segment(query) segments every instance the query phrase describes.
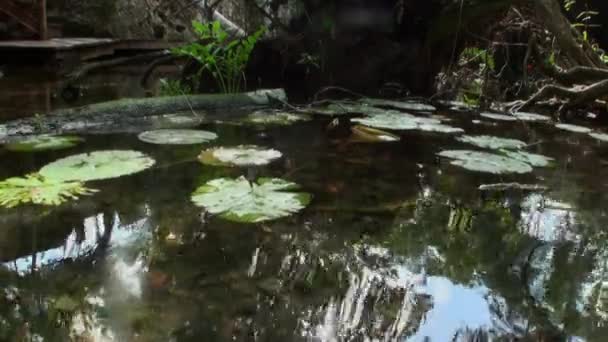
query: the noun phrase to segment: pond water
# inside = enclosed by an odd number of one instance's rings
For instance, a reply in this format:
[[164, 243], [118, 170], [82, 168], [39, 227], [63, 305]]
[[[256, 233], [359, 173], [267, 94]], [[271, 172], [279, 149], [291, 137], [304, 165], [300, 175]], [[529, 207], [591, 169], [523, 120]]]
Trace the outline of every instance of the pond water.
[[[134, 134], [85, 135], [86, 142], [74, 148], [51, 152], [23, 153], [0, 150], [2, 179], [31, 172], [54, 160], [82, 152], [113, 149], [141, 150], [156, 160], [155, 166], [138, 174], [89, 183], [100, 192], [57, 207], [24, 206], [0, 211], [0, 340], [66, 341], [69, 337], [97, 341], [483, 341], [489, 338], [544, 340], [605, 341], [608, 334], [608, 252], [606, 202], [608, 143], [601, 143], [584, 134], [558, 130], [546, 123], [498, 122], [471, 113], [439, 111], [454, 126], [464, 128], [467, 134], [485, 134], [519, 139], [529, 144], [528, 151], [555, 158], [555, 165], [522, 175], [494, 175], [460, 169], [435, 155], [443, 149], [472, 148], [449, 134], [415, 131], [395, 132], [401, 141], [370, 144], [350, 142], [347, 118], [331, 129], [331, 118], [321, 117], [287, 126], [252, 127], [210, 122], [199, 127], [217, 133], [218, 139], [205, 144], [180, 146], [146, 144]], [[212, 178], [245, 176], [251, 169], [202, 165], [196, 158], [204, 147], [254, 144], [282, 151], [283, 159], [255, 169], [257, 177], [276, 177], [296, 182], [314, 198], [302, 212], [281, 219], [253, 224], [236, 223], [205, 214], [189, 200], [193, 190]], [[546, 186], [548, 190], [479, 191], [479, 185], [499, 182], [516, 182]], [[226, 113], [210, 113], [210, 117], [221, 117]]]

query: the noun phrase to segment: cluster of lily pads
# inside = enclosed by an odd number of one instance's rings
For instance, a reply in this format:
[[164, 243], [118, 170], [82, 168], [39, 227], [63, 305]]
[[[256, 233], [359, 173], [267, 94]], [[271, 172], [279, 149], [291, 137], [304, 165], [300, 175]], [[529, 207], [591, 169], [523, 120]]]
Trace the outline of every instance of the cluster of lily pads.
[[[142, 171], [155, 165], [154, 159], [138, 151], [123, 150], [112, 150], [79, 154], [60, 159], [43, 167], [37, 172], [21, 177], [13, 177], [0, 182], [0, 207], [10, 208], [22, 204], [58, 205], [85, 195], [90, 195], [98, 191], [85, 186], [84, 182], [114, 178]], [[242, 176], [235, 179], [229, 178], [220, 178], [209, 181], [197, 188], [192, 195], [191, 199], [194, 204], [204, 208], [207, 213], [238, 222], [258, 222], [280, 218], [298, 212], [307, 206], [311, 198], [311, 194], [298, 191], [300, 185], [278, 178], [262, 178], [252, 181]], [[198, 159], [205, 165], [233, 167], [265, 165], [282, 157], [281, 152], [252, 145], [244, 145], [232, 147], [214, 147], [203, 150]], [[138, 137], [141, 141], [152, 144], [173, 145], [200, 144], [217, 139], [217, 134], [203, 130], [183, 129], [160, 129], [140, 133]], [[5, 147], [14, 151], [35, 151], [73, 147], [83, 139], [70, 136], [42, 136], [24, 139]]]

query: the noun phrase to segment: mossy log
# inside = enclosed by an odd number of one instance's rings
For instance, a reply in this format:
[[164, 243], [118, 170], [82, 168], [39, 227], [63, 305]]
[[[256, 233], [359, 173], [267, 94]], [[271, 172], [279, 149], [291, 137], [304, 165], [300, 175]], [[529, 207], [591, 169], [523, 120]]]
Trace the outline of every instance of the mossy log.
[[131, 123], [155, 116], [181, 112], [192, 112], [195, 116], [197, 111], [209, 111], [223, 109], [233, 109], [243, 107], [261, 107], [277, 106], [288, 101], [283, 89], [269, 89], [252, 92], [232, 94], [209, 94], [146, 98], [138, 99], [124, 99], [94, 104], [78, 108], [57, 110], [46, 115], [13, 120], [0, 125], [0, 141], [24, 135], [76, 133], [88, 133], [92, 131], [104, 131], [111, 132], [113, 127], [119, 127], [125, 123]]

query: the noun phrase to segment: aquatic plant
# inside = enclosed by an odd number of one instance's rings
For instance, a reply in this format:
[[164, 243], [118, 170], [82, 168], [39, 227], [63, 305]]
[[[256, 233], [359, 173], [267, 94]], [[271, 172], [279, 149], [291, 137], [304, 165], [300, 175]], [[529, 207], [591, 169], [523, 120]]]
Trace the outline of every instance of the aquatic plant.
[[587, 127], [576, 125], [559, 123], [554, 125], [556, 126], [554, 127], [564, 130], [576, 133], [591, 133], [592, 131], [593, 130]]
[[144, 170], [154, 165], [155, 160], [138, 151], [122, 150], [108, 150], [81, 154], [70, 156], [50, 163], [40, 169], [39, 173], [47, 179], [54, 181], [88, 181], [114, 178], [139, 172]]
[[501, 150], [502, 153], [511, 158], [522, 161], [535, 167], [546, 167], [551, 165], [554, 160], [553, 158], [544, 156], [539, 154], [535, 154], [527, 152], [521, 151], [517, 151]]
[[515, 121], [518, 119], [514, 117], [514, 116], [496, 113], [494, 113], [484, 112], [479, 115], [485, 118], [502, 121]]
[[424, 103], [389, 100], [370, 98], [365, 98], [360, 100], [362, 103], [370, 105], [375, 106], [389, 107], [401, 110], [410, 111], [432, 112], [436, 111], [436, 107]]
[[514, 159], [507, 156], [493, 153], [469, 150], [448, 150], [438, 153], [439, 156], [451, 159], [451, 164], [457, 166], [473, 171], [484, 172], [495, 174], [516, 173], [522, 174], [531, 172], [533, 169], [531, 165], [520, 160]]
[[474, 145], [478, 147], [492, 149], [517, 149], [525, 147], [526, 143], [520, 140], [504, 138], [486, 135], [471, 136], [469, 135], [464, 135], [456, 138], [458, 141]]
[[311, 195], [304, 192], [292, 192], [299, 189], [299, 185], [295, 183], [276, 178], [261, 178], [251, 183], [242, 176], [236, 179], [224, 178], [211, 180], [194, 191], [191, 198], [196, 205], [204, 208], [208, 213], [219, 216], [227, 220], [245, 223], [251, 223], [272, 220], [291, 215], [305, 208], [311, 200]]
[[462, 129], [442, 124], [441, 121], [433, 118], [419, 117], [410, 114], [392, 111], [388, 111], [381, 114], [375, 114], [362, 118], [357, 118], [351, 119], [351, 121], [375, 128], [397, 130], [418, 130], [448, 133], [454, 133], [465, 132]]
[[85, 140], [76, 136], [62, 136], [42, 135], [24, 138], [20, 140], [9, 143], [5, 147], [7, 150], [21, 152], [32, 152], [50, 150], [56, 150], [69, 148], [75, 146]]
[[[195, 83], [199, 83], [203, 72], [208, 71], [217, 82], [218, 86], [223, 93], [236, 93], [246, 86], [246, 80], [244, 76], [244, 71], [254, 47], [266, 31], [265, 27], [262, 27], [252, 34], [242, 39], [232, 41], [230, 36], [222, 27], [220, 21], [215, 21], [210, 24], [196, 22], [192, 22], [194, 30], [198, 36], [197, 42], [190, 43], [184, 46], [173, 49], [172, 53], [179, 56], [188, 56], [200, 63], [200, 67], [196, 75]], [[198, 84], [193, 88], [197, 89]]]
[[153, 144], [170, 145], [178, 145], [199, 144], [208, 142], [217, 139], [217, 134], [208, 131], [187, 129], [160, 129], [158, 130], [146, 131], [139, 134], [138, 138], [142, 141]]
[[533, 113], [523, 112], [515, 112], [517, 113], [513, 113], [513, 116], [520, 120], [520, 121], [541, 122], [551, 121], [551, 118], [547, 116]]
[[604, 133], [596, 132], [592, 132], [588, 133], [588, 135], [595, 139], [596, 139], [603, 142], [608, 142], [608, 134]]
[[369, 127], [361, 125], [356, 125], [351, 128], [352, 136], [351, 141], [356, 142], [390, 142], [399, 141], [400, 137], [391, 133], [382, 130]]
[[294, 123], [303, 121], [307, 121], [312, 120], [310, 116], [302, 114], [297, 114], [283, 111], [267, 110], [259, 110], [252, 113], [245, 118], [244, 122], [263, 125], [290, 125]]
[[46, 178], [38, 174], [31, 174], [24, 177], [13, 177], [0, 182], [0, 207], [12, 208], [18, 205], [28, 203], [52, 206], [59, 205], [67, 201], [75, 199], [82, 195], [89, 195], [97, 191], [86, 187], [80, 182], [65, 182]]
[[230, 147], [218, 147], [205, 150], [198, 157], [202, 164], [224, 166], [245, 166], [264, 165], [282, 157], [281, 152], [273, 149], [265, 149], [265, 148], [253, 145], [240, 145], [242, 146]]

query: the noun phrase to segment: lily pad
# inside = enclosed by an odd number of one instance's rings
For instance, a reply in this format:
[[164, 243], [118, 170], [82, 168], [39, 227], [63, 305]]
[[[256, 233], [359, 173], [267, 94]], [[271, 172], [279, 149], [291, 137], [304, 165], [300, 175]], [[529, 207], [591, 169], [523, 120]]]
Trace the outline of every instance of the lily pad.
[[447, 150], [438, 153], [439, 156], [452, 159], [451, 164], [468, 170], [496, 174], [518, 173], [519, 174], [529, 173], [533, 170], [532, 166], [522, 161], [502, 155], [486, 152], [467, 150]]
[[533, 113], [521, 112], [515, 112], [517, 113], [513, 113], [513, 116], [522, 121], [538, 122], [542, 122], [551, 121], [551, 118], [548, 116]]
[[224, 178], [212, 180], [197, 189], [193, 194], [191, 199], [196, 205], [204, 207], [206, 211], [231, 221], [246, 223], [260, 222], [285, 217], [298, 212], [306, 207], [311, 199], [311, 195], [304, 192], [291, 192], [299, 189], [298, 184], [276, 178], [260, 178], [256, 183], [251, 183], [242, 176], [236, 179]]
[[83, 141], [82, 138], [74, 136], [61, 136], [41, 135], [27, 138], [7, 144], [6, 149], [11, 151], [26, 152], [31, 152], [49, 150], [56, 150], [69, 148], [75, 146]]
[[312, 119], [308, 115], [298, 114], [281, 111], [277, 111], [259, 110], [261, 111], [256, 111], [247, 116], [244, 121], [255, 124], [266, 125], [290, 125], [296, 122], [304, 121], [308, 121]]
[[350, 128], [353, 135], [352, 140], [356, 142], [390, 142], [399, 141], [400, 137], [391, 133], [382, 130], [369, 127], [361, 125], [356, 125]]
[[361, 102], [374, 106], [381, 106], [390, 107], [402, 110], [411, 111], [433, 112], [437, 110], [434, 106], [422, 103], [390, 100], [378, 99], [370, 98], [366, 98], [361, 100]]
[[59, 205], [70, 200], [78, 199], [79, 195], [89, 195], [97, 191], [86, 187], [80, 182], [64, 182], [45, 178], [37, 174], [34, 174], [23, 177], [18, 177], [10, 178], [0, 182], [0, 207], [12, 208], [18, 205], [27, 203], [52, 206]]
[[522, 151], [515, 151], [503, 150], [502, 152], [508, 157], [522, 161], [535, 167], [543, 167], [550, 166], [554, 159], [550, 157], [542, 156], [544, 155], [530, 153]]
[[515, 121], [518, 119], [514, 117], [514, 116], [502, 114], [485, 112], [483, 113], [481, 113], [480, 116], [491, 119], [502, 121]]
[[375, 128], [397, 130], [418, 130], [438, 132], [449, 133], [463, 132], [463, 130], [458, 128], [453, 127], [442, 124], [440, 120], [429, 118], [418, 117], [410, 114], [397, 112], [386, 112], [381, 114], [372, 115], [362, 118], [357, 118], [351, 119], [351, 121]]
[[38, 172], [47, 179], [58, 181], [85, 181], [107, 179], [114, 178], [139, 172], [144, 170], [154, 165], [155, 161], [146, 155], [137, 151], [121, 150], [110, 150], [106, 151], [100, 151], [75, 155], [61, 159], [46, 165]]
[[582, 126], [575, 125], [571, 124], [563, 124], [559, 123], [561, 124], [556, 124], [555, 127], [564, 130], [576, 133], [590, 133], [592, 130], [589, 128]]
[[596, 132], [592, 132], [588, 134], [588, 135], [600, 141], [604, 142], [608, 142], [608, 134], [604, 133]]
[[517, 149], [525, 147], [526, 143], [522, 141], [514, 139], [502, 138], [493, 136], [483, 135], [475, 136], [463, 135], [465, 136], [458, 137], [457, 140], [462, 142], [471, 144], [477, 146], [481, 148], [498, 149]]
[[180, 129], [159, 129], [161, 130], [146, 131], [139, 134], [138, 138], [145, 142], [153, 144], [173, 144], [177, 145], [198, 144], [205, 143], [213, 140], [217, 138], [216, 134], [212, 132], [200, 130]]
[[199, 155], [199, 159], [203, 164], [223, 166], [238, 166], [261, 165], [265, 165], [270, 163], [273, 161], [282, 157], [281, 152], [273, 149], [266, 149], [262, 147], [251, 145], [241, 145], [243, 146], [229, 147], [223, 147], [211, 148], [204, 151]]
[[324, 107], [314, 107], [309, 110], [311, 113], [325, 115], [334, 116], [338, 116], [356, 114], [380, 114], [386, 112], [386, 110], [380, 109], [370, 105], [363, 103], [337, 102], [328, 105]]

